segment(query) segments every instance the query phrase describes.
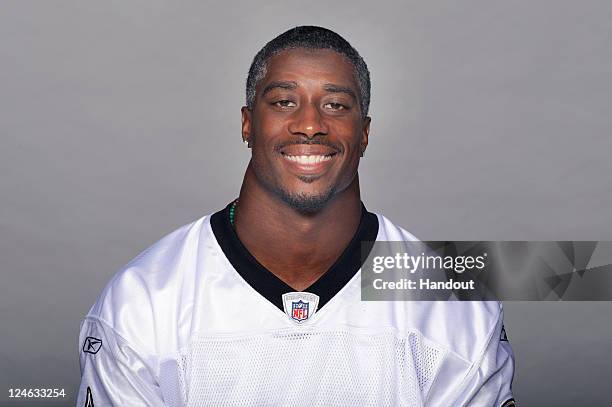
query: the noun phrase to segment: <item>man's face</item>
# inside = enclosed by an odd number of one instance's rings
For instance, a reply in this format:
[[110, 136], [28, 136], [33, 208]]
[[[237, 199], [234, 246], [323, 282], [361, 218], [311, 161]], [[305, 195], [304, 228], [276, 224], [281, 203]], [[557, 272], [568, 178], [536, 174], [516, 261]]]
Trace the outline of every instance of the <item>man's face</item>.
[[359, 101], [359, 91], [352, 64], [340, 54], [330, 50], [311, 50], [299, 48], [283, 51], [269, 59], [265, 77], [257, 84], [255, 101], [252, 112], [245, 107], [242, 110], [242, 136], [250, 141], [252, 148], [251, 164], [257, 179], [264, 187], [297, 209], [306, 212], [317, 212], [337, 194], [346, 189], [356, 177], [361, 152], [367, 147], [370, 118], [362, 116]]

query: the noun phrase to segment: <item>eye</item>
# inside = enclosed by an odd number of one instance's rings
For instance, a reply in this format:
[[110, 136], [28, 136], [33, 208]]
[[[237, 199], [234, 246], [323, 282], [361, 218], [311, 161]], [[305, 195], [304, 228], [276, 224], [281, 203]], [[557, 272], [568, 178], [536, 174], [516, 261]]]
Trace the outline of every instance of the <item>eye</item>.
[[329, 103], [324, 104], [324, 108], [336, 111], [341, 110], [343, 110], [347, 108], [346, 106], [340, 103], [333, 102], [329, 102]]
[[287, 100], [281, 100], [271, 103], [275, 106], [282, 108], [286, 108], [295, 107], [296, 105], [293, 101]]

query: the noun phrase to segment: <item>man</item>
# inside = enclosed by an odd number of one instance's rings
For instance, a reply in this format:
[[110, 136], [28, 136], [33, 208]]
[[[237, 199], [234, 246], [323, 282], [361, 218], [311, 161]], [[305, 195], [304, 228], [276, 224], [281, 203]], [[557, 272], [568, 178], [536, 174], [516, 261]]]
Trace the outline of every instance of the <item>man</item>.
[[242, 108], [242, 137], [253, 153], [238, 198], [222, 210], [176, 230], [137, 257], [113, 278], [83, 322], [80, 337], [82, 381], [77, 405], [166, 406], [206, 406], [210, 405], [281, 406], [503, 406], [513, 405], [510, 387], [513, 371], [513, 353], [502, 337], [502, 310], [497, 302], [361, 302], [360, 297], [361, 242], [416, 240], [413, 236], [380, 215], [367, 212], [360, 199], [358, 164], [367, 147], [370, 122], [368, 115], [370, 85], [368, 68], [357, 52], [340, 35], [319, 27], [297, 27], [275, 38], [256, 55], [247, 78], [247, 105]]

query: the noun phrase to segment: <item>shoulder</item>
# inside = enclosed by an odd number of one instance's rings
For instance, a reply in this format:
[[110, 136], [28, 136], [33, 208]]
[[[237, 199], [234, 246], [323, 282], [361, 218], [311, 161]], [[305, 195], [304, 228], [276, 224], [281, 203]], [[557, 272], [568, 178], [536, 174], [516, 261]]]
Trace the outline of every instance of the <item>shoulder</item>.
[[429, 318], [427, 321], [421, 321], [421, 328], [425, 336], [429, 337], [442, 344], [465, 360], [471, 363], [477, 362], [489, 344], [492, 339], [499, 338], [499, 332], [501, 328], [503, 316], [503, 311], [501, 303], [496, 301], [438, 301], [427, 304], [427, 314]]
[[[409, 327], [417, 330], [425, 337], [453, 351], [466, 360], [473, 362], [501, 328], [503, 317], [503, 311], [502, 304], [497, 301], [393, 301], [393, 307], [407, 319]], [[417, 237], [381, 214], [377, 214], [379, 225], [378, 242], [416, 242], [420, 241]], [[393, 249], [399, 247], [394, 244]]]
[[379, 227], [377, 241], [418, 241], [418, 239], [412, 234], [403, 228], [393, 222], [384, 216], [377, 213], [373, 214], [377, 216]]
[[195, 264], [202, 241], [210, 238], [208, 234], [209, 215], [181, 227], [165, 236], [142, 252], [116, 273], [102, 291], [95, 303], [89, 311], [85, 319], [99, 321], [130, 342], [141, 345], [151, 351], [157, 351], [162, 344], [154, 342], [160, 338], [158, 329], [171, 330], [178, 318], [176, 314], [181, 312], [174, 304], [181, 295], [181, 290], [185, 289], [183, 282], [195, 272]]

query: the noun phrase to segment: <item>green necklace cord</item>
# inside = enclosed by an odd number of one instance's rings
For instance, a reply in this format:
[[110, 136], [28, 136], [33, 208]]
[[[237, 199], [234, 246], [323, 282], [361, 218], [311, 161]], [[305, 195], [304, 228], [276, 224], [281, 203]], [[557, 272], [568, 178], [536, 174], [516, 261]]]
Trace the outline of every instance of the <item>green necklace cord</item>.
[[230, 223], [234, 228], [235, 224], [235, 212], [238, 201], [238, 199], [237, 199], [235, 200], [234, 200], [229, 210], [229, 215]]

